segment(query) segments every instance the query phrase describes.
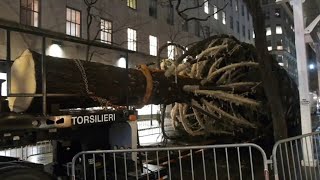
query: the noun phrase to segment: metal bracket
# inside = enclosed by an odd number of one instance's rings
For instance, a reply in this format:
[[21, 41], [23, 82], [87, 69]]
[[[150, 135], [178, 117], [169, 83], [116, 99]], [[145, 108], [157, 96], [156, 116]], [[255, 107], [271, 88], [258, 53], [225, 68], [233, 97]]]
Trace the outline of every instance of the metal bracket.
[[[279, 4], [286, 3], [287, 2], [291, 2], [293, 0], [276, 0], [276, 3]], [[305, 1], [305, 0], [301, 0], [303, 4]]]
[[316, 30], [315, 30], [317, 25], [319, 24], [320, 20], [320, 13], [309, 25], [306, 29], [305, 27], [305, 39], [307, 43], [318, 42], [320, 42], [320, 37], [318, 35]]

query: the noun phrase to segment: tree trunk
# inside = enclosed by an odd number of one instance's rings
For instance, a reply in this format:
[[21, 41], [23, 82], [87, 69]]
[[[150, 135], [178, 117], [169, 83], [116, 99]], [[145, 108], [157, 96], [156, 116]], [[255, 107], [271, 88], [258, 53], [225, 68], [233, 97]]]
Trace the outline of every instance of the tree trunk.
[[[182, 102], [187, 98], [185, 93], [181, 92], [184, 84], [199, 84], [200, 80], [193, 79], [189, 78], [179, 77], [179, 83], [175, 84], [175, 77], [166, 78], [163, 71], [149, 71], [152, 79], [152, 86], [149, 97], [147, 102], [143, 102], [145, 97], [147, 83], [145, 74], [140, 70], [134, 69], [128, 69], [128, 77], [125, 69], [98, 63], [65, 59], [45, 56], [46, 65], [47, 93], [70, 94], [80, 95], [73, 97], [47, 97], [48, 107], [53, 104], [59, 104], [59, 108], [70, 108], [87, 107], [100, 105], [93, 97], [100, 97], [115, 105], [140, 105], [148, 103], [154, 104], [165, 103]], [[41, 56], [41, 55], [33, 51], [26, 50], [21, 56], [14, 61], [11, 70], [11, 89], [12, 93], [42, 93]], [[12, 112], [41, 112], [42, 98], [38, 97], [9, 97], [9, 106]], [[85, 70], [81, 73], [82, 66]], [[78, 61], [82, 65], [77, 65]], [[127, 94], [127, 87], [128, 89], [128, 97]]]
[[284, 109], [283, 105], [280, 88], [279, 86], [280, 84], [279, 78], [275, 72], [274, 74], [275, 68], [275, 60], [273, 60], [267, 49], [267, 42], [265, 32], [265, 27], [264, 14], [260, 4], [260, 0], [246, 0], [249, 10], [251, 14], [255, 32], [255, 43], [257, 51], [257, 58], [259, 63], [260, 69], [259, 67], [265, 93], [271, 112], [273, 123], [274, 137], [275, 141], [286, 138], [288, 135], [287, 129], [286, 114], [285, 107]]

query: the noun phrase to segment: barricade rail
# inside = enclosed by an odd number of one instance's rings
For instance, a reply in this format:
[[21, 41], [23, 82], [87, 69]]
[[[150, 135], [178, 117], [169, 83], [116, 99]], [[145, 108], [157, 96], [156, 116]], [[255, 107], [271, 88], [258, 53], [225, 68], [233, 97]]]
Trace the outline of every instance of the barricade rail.
[[[149, 180], [156, 179], [190, 179], [194, 180], [219, 179], [253, 179], [264, 179], [268, 180], [269, 174], [266, 155], [262, 148], [255, 144], [245, 143], [247, 144], [231, 144], [203, 146], [176, 147], [160, 148], [133, 149], [115, 150], [87, 151], [81, 152], [74, 156], [71, 166], [71, 174], [73, 180], [80, 179], [88, 180], [95, 179], [116, 179], [114, 180], [123, 179], [145, 179]], [[132, 160], [132, 154], [137, 154], [138, 160]]]
[[278, 141], [273, 147], [272, 156], [272, 161], [273, 163], [275, 180], [311, 180], [316, 180], [320, 179], [319, 155], [320, 151], [320, 131], [311, 133], [286, 139]]

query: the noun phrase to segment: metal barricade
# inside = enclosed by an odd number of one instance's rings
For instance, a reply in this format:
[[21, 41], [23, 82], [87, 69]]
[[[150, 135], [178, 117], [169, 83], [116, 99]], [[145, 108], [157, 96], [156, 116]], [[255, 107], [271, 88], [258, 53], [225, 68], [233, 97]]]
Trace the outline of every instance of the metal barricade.
[[[266, 154], [260, 146], [248, 143], [246, 144], [233, 144], [219, 145], [199, 146], [179, 147], [157, 148], [135, 149], [114, 150], [88, 151], [80, 152], [73, 158], [71, 168], [72, 180], [81, 179], [85, 180], [108, 179], [120, 180], [141, 179], [153, 180], [168, 179], [186, 179], [199, 180], [238, 179], [242, 180], [253, 179], [269, 179], [269, 174]], [[130, 159], [132, 153], [137, 153], [139, 158], [136, 162]]]
[[320, 151], [319, 147], [320, 143], [320, 132], [316, 132], [307, 134], [286, 139], [278, 141], [273, 148], [272, 155], [272, 159], [274, 168], [274, 172], [275, 180], [316, 180], [320, 179], [319, 155]]

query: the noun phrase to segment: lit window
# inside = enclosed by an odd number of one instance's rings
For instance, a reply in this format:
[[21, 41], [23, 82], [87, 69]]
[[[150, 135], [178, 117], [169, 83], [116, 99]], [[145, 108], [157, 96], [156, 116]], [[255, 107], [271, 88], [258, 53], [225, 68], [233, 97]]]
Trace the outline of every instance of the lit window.
[[236, 0], [235, 10], [238, 11], [238, 0]]
[[112, 40], [112, 22], [102, 19], [101, 20], [101, 30], [100, 34], [101, 42], [102, 42], [106, 43], [111, 44]]
[[67, 8], [66, 15], [66, 34], [71, 36], [80, 37], [81, 31], [81, 15], [80, 11], [75, 10], [70, 8]]
[[133, 9], [136, 9], [137, 7], [137, 0], [127, 0], [127, 6]]
[[157, 37], [150, 35], [149, 38], [149, 43], [150, 55], [156, 56], [157, 55], [157, 51], [158, 47], [157, 48], [158, 44]]
[[[174, 45], [170, 45], [167, 47], [168, 53], [168, 59], [172, 59], [173, 60], [174, 59], [176, 54], [176, 50]], [[170, 41], [167, 42], [170, 43]]]
[[204, 0], [204, 12], [207, 14], [209, 14], [209, 4], [208, 0]]
[[39, 4], [39, 0], [21, 0], [20, 15], [20, 20], [21, 24], [29, 25], [31, 26], [38, 27], [39, 25], [39, 10], [40, 12]]
[[281, 25], [276, 25], [276, 34], [282, 34], [283, 33]]
[[278, 8], [276, 8], [275, 11], [275, 17], [280, 18], [281, 16], [281, 12], [280, 14], [281, 10]]
[[282, 40], [278, 40], [280, 41], [277, 41], [277, 50], [283, 50], [283, 47]]
[[137, 37], [136, 30], [129, 28], [127, 29], [128, 41], [128, 49], [134, 51], [136, 51], [136, 45]]
[[1, 90], [1, 95], [3, 96], [7, 96], [7, 74], [5, 73], [0, 73], [0, 79], [1, 79], [6, 81], [2, 83]]
[[223, 10], [222, 15], [222, 23], [225, 24], [226, 24], [226, 14]]
[[253, 35], [252, 36], [254, 40], [255, 38], [255, 33], [253, 31]]
[[268, 46], [267, 47], [268, 51], [272, 51], [272, 45], [270, 40], [268, 40], [267, 43]]
[[216, 5], [213, 5], [214, 13], [214, 19], [216, 19], [217, 21], [218, 17], [218, 9]]
[[269, 26], [270, 27], [266, 27], [266, 36], [268, 36], [272, 35], [271, 27]]

